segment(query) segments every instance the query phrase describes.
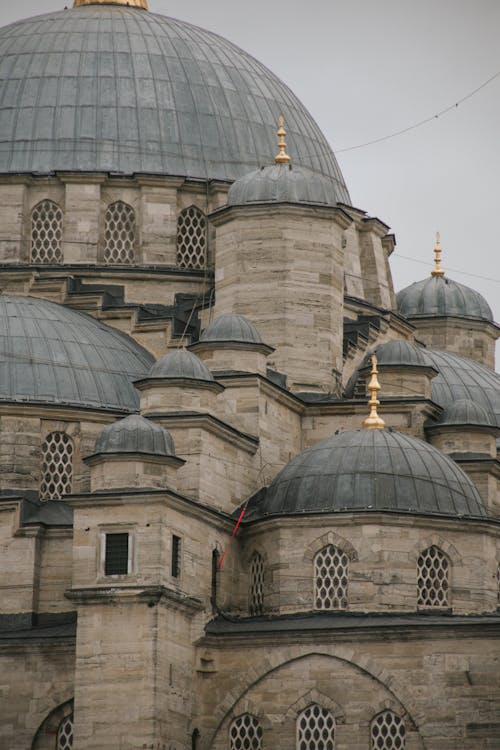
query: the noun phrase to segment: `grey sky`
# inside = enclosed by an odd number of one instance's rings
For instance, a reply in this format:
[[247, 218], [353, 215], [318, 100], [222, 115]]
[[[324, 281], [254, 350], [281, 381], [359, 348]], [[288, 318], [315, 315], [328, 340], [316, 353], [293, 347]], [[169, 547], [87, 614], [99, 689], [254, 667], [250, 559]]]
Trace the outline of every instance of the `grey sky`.
[[[219, 0], [150, 0], [150, 10], [183, 19], [221, 34], [257, 57], [290, 85], [311, 112], [336, 151], [396, 131], [432, 115], [458, 100], [500, 70], [498, 35], [500, 27], [500, 3], [496, 0], [331, 0], [290, 0], [286, 2]], [[337, 154], [354, 204], [387, 223], [396, 234], [398, 244], [391, 262], [396, 289], [427, 276], [431, 268], [435, 230], [442, 231], [443, 265], [451, 277], [480, 291], [488, 300], [500, 322], [500, 256], [497, 248], [500, 159], [498, 143], [500, 118], [500, 77], [452, 112], [412, 132], [370, 147]], [[65, 3], [54, 0], [1, 0], [0, 25], [31, 15], [62, 9]]]

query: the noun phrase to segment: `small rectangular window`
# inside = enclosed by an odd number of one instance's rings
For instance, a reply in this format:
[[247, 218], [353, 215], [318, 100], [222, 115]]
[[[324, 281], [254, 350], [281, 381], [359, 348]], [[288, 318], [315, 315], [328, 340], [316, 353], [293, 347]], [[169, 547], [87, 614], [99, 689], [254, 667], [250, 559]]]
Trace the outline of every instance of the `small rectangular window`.
[[180, 577], [181, 567], [181, 538], [173, 534], [172, 539], [172, 558], [171, 573], [173, 577], [178, 578]]
[[129, 572], [129, 533], [110, 533], [106, 534], [105, 545], [105, 576], [118, 575], [127, 575]]

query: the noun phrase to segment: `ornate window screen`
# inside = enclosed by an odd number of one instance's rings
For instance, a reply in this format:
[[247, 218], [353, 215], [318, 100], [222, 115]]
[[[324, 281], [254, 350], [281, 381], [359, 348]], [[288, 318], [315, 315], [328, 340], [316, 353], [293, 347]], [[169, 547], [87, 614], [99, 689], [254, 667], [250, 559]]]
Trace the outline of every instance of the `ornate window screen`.
[[63, 432], [54, 432], [47, 436], [42, 448], [42, 472], [40, 488], [40, 499], [45, 501], [59, 499], [64, 495], [71, 492], [73, 473], [73, 458], [74, 448], [72, 440]]
[[177, 263], [181, 268], [202, 269], [206, 268], [207, 224], [205, 215], [196, 206], [192, 206], [183, 210], [180, 214], [178, 219], [177, 234]]
[[59, 264], [63, 262], [62, 244], [63, 222], [63, 214], [61, 208], [55, 203], [47, 199], [42, 201], [33, 208], [31, 215], [31, 248], [30, 259], [32, 263], [45, 264]]
[[418, 577], [417, 581], [418, 589], [418, 606], [438, 608], [449, 606], [449, 561], [442, 551], [437, 546], [432, 546], [420, 554], [418, 561]]
[[134, 209], [120, 200], [108, 206], [105, 216], [105, 231], [104, 262], [110, 264], [130, 264], [134, 262], [135, 258], [136, 226], [136, 221]]
[[404, 750], [405, 746], [405, 726], [403, 720], [390, 710], [382, 712], [373, 719], [371, 723], [371, 750]]
[[250, 569], [250, 576], [249, 609], [252, 616], [262, 614], [263, 610], [264, 596], [264, 563], [261, 555], [256, 551], [251, 558]]
[[315, 610], [333, 610], [346, 609], [348, 605], [348, 588], [349, 558], [344, 552], [333, 545], [329, 545], [319, 551], [314, 560], [315, 594]]
[[73, 746], [73, 713], [63, 719], [58, 729], [56, 750], [72, 750]]
[[262, 750], [262, 740], [263, 732], [259, 720], [250, 714], [243, 714], [235, 719], [231, 724], [229, 733], [230, 737], [230, 750]]
[[298, 716], [297, 723], [297, 750], [334, 750], [335, 746], [335, 720], [333, 714], [329, 710], [322, 707], [317, 704], [313, 704], [308, 707]]

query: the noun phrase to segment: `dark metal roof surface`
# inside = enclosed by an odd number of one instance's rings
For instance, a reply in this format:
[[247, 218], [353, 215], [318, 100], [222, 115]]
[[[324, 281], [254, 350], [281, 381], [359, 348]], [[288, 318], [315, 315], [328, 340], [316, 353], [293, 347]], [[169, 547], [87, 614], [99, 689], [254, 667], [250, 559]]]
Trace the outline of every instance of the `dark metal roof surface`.
[[276, 128], [279, 115], [284, 114], [288, 135], [289, 152], [298, 163], [335, 179], [340, 199], [350, 204], [349, 195], [333, 152], [314, 120], [290, 89], [257, 60], [218, 35], [177, 20], [131, 8], [103, 4], [76, 8], [26, 19], [0, 29], [0, 172], [39, 172], [70, 170], [168, 174], [207, 179], [232, 180], [271, 161], [277, 149]]
[[0, 401], [32, 402], [131, 411], [137, 410], [139, 403], [138, 393], [131, 382], [145, 376], [154, 360], [150, 354], [127, 335], [109, 327], [89, 316], [43, 299], [0, 295]]
[[189, 379], [202, 380], [215, 382], [212, 374], [204, 362], [191, 352], [184, 349], [179, 349], [166, 355], [153, 365], [148, 375], [149, 378]]
[[443, 413], [439, 421], [440, 425], [472, 425], [489, 426], [493, 424], [493, 418], [481, 405], [476, 403], [470, 399], [461, 398], [452, 403]]
[[134, 414], [105, 427], [96, 440], [95, 454], [108, 453], [144, 453], [161, 456], [175, 456], [175, 449], [173, 439], [169, 432], [158, 424], [146, 419], [140, 415]]
[[431, 276], [426, 279], [415, 283], [400, 291], [397, 295], [397, 309], [400, 314], [408, 318], [435, 316], [439, 317], [446, 316], [474, 318], [493, 321], [493, 313], [487, 302], [480, 293], [445, 276]]
[[201, 335], [200, 340], [204, 342], [223, 341], [227, 341], [258, 344], [262, 344], [262, 340], [260, 335], [256, 328], [248, 319], [241, 315], [233, 314], [223, 314], [210, 323]]
[[473, 360], [452, 353], [441, 351], [424, 349], [424, 353], [427, 360], [438, 370], [438, 374], [432, 381], [432, 397], [435, 402], [446, 409], [453, 407], [456, 401], [463, 399], [468, 399], [483, 408], [487, 413], [493, 423], [500, 427], [500, 375], [489, 368]]
[[453, 516], [486, 517], [486, 512], [476, 488], [464, 472], [450, 459], [429, 444], [410, 436], [390, 430], [362, 430], [344, 431], [305, 450], [289, 463], [277, 476], [266, 491], [253, 506], [249, 505], [248, 518], [285, 514], [328, 513], [342, 511], [363, 511], [370, 510]]
[[334, 206], [342, 199], [335, 181], [317, 172], [301, 167], [284, 164], [279, 164], [254, 171], [238, 179], [231, 187], [228, 193], [227, 204], [235, 206], [254, 203], [298, 203]]

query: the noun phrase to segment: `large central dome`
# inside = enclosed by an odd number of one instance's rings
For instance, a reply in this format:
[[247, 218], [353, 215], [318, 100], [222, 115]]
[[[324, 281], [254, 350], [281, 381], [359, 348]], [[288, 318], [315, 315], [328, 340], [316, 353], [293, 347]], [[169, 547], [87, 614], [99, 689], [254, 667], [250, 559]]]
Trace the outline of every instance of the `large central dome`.
[[95, 171], [178, 175], [191, 178], [231, 180], [272, 161], [276, 148], [275, 126], [280, 112], [286, 119], [288, 150], [297, 163], [331, 177], [336, 183], [339, 201], [351, 202], [335, 156], [315, 122], [288, 87], [259, 62], [223, 38], [188, 24], [132, 7], [100, 4], [84, 6], [23, 20], [0, 29], [0, 173], [71, 171]]

